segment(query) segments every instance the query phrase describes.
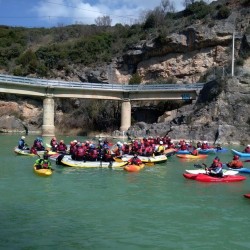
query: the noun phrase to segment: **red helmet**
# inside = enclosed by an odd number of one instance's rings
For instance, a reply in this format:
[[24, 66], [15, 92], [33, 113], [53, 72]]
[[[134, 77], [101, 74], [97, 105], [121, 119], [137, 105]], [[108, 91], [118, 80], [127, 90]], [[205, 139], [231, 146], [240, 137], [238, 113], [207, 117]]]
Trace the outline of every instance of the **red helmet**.
[[219, 163], [220, 162], [216, 159], [214, 159], [213, 162], [213, 163], [217, 164], [215, 163]]
[[234, 155], [233, 160], [238, 160], [239, 158], [239, 156], [238, 155]]

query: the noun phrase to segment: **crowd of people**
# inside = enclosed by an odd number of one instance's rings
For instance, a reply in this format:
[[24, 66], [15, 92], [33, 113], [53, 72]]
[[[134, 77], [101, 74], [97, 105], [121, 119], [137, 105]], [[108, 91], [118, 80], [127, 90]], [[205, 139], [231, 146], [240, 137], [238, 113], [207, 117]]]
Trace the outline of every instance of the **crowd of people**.
[[[138, 156], [145, 156], [149, 157], [164, 154], [165, 150], [171, 148], [181, 150], [188, 150], [193, 155], [198, 155], [199, 153], [198, 148], [203, 149], [209, 149], [211, 147], [207, 141], [198, 141], [195, 146], [183, 140], [176, 143], [172, 142], [171, 138], [167, 136], [155, 138], [151, 137], [140, 139], [134, 139], [129, 142], [118, 142], [113, 145], [108, 142], [107, 138], [103, 140], [100, 138], [96, 144], [87, 140], [84, 143], [76, 140], [71, 141], [68, 147], [63, 140], [57, 141], [56, 137], [52, 137], [49, 147], [46, 152], [41, 136], [36, 138], [31, 148], [29, 148], [25, 141], [25, 136], [22, 136], [18, 142], [18, 148], [22, 150], [30, 150], [30, 153], [37, 154], [37, 151], [45, 151], [45, 154], [43, 158], [37, 160], [37, 165], [46, 167], [51, 165], [48, 159], [48, 150], [62, 154], [70, 154], [73, 160], [80, 161], [103, 161], [108, 162], [113, 161], [113, 157], [121, 157], [125, 154], [134, 156], [131, 158], [130, 163], [139, 165], [141, 162]], [[208, 174], [219, 177], [223, 177], [223, 164], [217, 156], [213, 161], [210, 167], [206, 168]], [[226, 163], [227, 167], [235, 169], [243, 168], [243, 163], [236, 154], [231, 161]], [[250, 145], [247, 145], [243, 151], [243, 152], [250, 153]], [[220, 145], [216, 146], [220, 148]]]

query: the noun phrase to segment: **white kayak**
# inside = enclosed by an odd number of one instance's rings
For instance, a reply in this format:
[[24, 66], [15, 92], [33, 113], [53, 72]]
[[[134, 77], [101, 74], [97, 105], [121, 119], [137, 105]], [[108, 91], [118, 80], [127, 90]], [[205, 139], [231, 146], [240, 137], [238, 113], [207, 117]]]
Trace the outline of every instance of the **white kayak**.
[[71, 167], [88, 168], [104, 168], [119, 169], [123, 169], [123, 165], [124, 166], [128, 163], [126, 162], [113, 162], [95, 161], [77, 161], [72, 159], [70, 155], [64, 155], [62, 159], [61, 158], [61, 163], [67, 166]]
[[[202, 174], [206, 173], [206, 170], [205, 169], [197, 169], [193, 170], [185, 170], [187, 173], [192, 174], [197, 174], [204, 173]], [[227, 170], [223, 169], [223, 175], [235, 175], [239, 173], [238, 171], [232, 170]]]

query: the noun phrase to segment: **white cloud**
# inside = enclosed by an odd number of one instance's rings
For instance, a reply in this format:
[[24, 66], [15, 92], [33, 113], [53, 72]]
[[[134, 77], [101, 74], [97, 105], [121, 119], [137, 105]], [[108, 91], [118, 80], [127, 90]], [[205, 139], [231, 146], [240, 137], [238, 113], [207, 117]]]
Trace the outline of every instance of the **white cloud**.
[[[66, 23], [66, 24], [80, 22], [86, 24], [94, 24], [97, 17], [106, 15], [110, 16], [112, 20], [112, 24], [119, 23], [126, 23], [130, 24], [134, 22], [134, 20], [138, 19], [144, 11], [151, 10], [160, 5], [161, 0], [118, 0], [53, 0], [41, 0], [38, 4], [34, 9], [34, 10], [40, 18], [46, 18], [42, 21], [50, 21]], [[182, 0], [172, 0], [177, 11], [183, 9]]]

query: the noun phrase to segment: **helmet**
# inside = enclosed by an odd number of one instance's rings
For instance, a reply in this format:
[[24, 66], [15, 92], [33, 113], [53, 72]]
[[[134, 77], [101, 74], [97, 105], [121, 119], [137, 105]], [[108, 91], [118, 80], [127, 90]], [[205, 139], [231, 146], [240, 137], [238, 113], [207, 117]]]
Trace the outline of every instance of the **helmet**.
[[25, 139], [25, 136], [22, 136], [21, 139]]
[[158, 142], [162, 145], [163, 143], [163, 141]]
[[220, 162], [216, 159], [214, 159], [213, 162], [214, 163], [216, 164]]
[[238, 155], [234, 155], [233, 160], [239, 160], [239, 156]]
[[246, 146], [249, 147], [250, 147], [250, 143], [249, 145]]

